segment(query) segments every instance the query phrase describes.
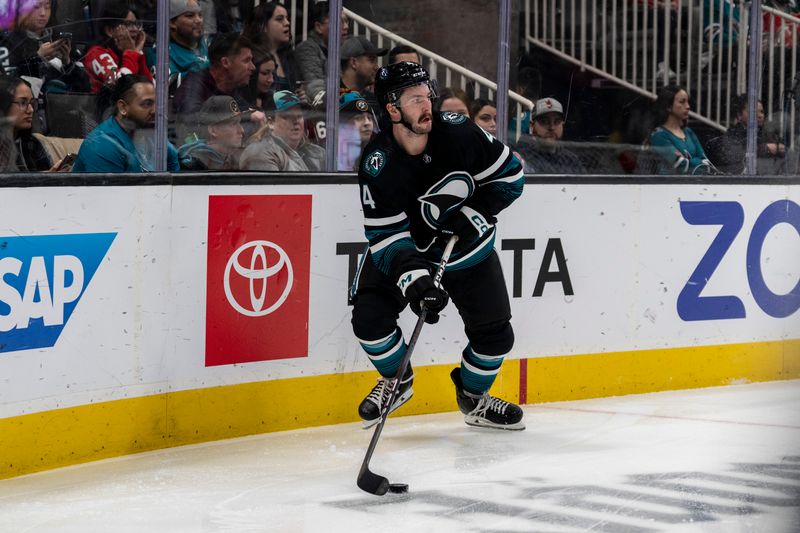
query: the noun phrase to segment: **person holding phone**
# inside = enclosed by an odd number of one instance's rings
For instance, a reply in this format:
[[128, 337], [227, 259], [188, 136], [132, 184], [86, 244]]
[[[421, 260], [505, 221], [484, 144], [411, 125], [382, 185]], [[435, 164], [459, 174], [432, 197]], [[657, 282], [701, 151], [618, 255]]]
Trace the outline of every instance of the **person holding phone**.
[[12, 71], [17, 75], [43, 79], [43, 93], [57, 88], [61, 92], [69, 91], [80, 92], [88, 92], [89, 84], [85, 70], [73, 60], [71, 33], [53, 33], [52, 28], [56, 23], [53, 16], [53, 0], [38, 0], [33, 6], [32, 10], [22, 17], [14, 30], [0, 36], [0, 45], [8, 50], [8, 63], [5, 71]]

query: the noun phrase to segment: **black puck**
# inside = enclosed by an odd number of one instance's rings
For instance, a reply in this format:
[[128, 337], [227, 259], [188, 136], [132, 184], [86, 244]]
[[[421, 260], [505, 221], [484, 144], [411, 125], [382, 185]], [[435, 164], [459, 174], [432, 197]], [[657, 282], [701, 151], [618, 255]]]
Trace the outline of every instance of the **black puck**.
[[388, 491], [391, 493], [399, 494], [403, 493], [407, 493], [409, 488], [408, 484], [398, 483], [393, 483], [389, 485]]

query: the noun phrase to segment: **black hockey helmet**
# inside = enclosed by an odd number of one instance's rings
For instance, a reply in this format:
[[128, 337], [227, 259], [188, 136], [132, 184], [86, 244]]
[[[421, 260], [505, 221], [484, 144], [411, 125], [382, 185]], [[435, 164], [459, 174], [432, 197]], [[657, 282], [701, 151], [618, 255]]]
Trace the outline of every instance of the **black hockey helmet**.
[[388, 103], [395, 104], [404, 89], [421, 84], [427, 84], [434, 99], [437, 95], [437, 89], [435, 80], [431, 80], [429, 74], [425, 68], [419, 64], [408, 61], [403, 61], [380, 68], [376, 73], [375, 94], [382, 109]]

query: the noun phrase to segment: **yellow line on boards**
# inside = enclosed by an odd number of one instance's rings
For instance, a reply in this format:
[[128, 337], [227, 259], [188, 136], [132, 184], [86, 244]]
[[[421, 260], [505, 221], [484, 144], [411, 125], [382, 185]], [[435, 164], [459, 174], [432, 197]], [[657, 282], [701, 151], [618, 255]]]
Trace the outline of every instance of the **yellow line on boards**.
[[739, 383], [794, 379], [800, 378], [800, 340], [766, 342], [648, 350], [625, 352], [611, 352], [586, 355], [543, 357], [527, 360], [527, 403], [562, 401], [663, 391], [729, 385]]
[[[170, 447], [269, 432], [357, 421], [357, 405], [373, 386], [376, 374], [372, 371], [296, 378], [173, 392], [84, 405], [0, 419], [0, 479], [96, 460]], [[535, 403], [723, 385], [741, 382], [800, 378], [800, 340], [548, 357], [506, 360], [491, 393], [514, 402], [524, 393], [528, 403]], [[455, 393], [448, 374], [455, 364], [415, 367], [414, 398], [399, 410], [396, 415], [413, 415], [456, 410]]]

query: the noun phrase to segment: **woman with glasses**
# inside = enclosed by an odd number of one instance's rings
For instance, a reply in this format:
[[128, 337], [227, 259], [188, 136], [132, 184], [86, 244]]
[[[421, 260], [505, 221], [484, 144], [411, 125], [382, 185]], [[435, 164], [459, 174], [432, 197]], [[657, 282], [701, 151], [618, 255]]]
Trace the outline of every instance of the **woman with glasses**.
[[12, 171], [26, 172], [47, 171], [55, 168], [43, 145], [32, 133], [33, 120], [38, 104], [28, 83], [20, 78], [12, 76], [0, 76], [0, 92], [4, 95], [2, 113], [8, 128], [7, 134], [13, 139], [13, 143], [16, 150], [16, 162], [12, 166]]
[[96, 94], [105, 86], [113, 86], [121, 75], [128, 74], [141, 75], [153, 81], [152, 75], [146, 64], [145, 56], [143, 52], [146, 36], [140, 23], [125, 1], [115, 0], [105, 5], [97, 18], [97, 34], [101, 36], [100, 41], [91, 47], [84, 58], [83, 62], [91, 81], [91, 91]]

